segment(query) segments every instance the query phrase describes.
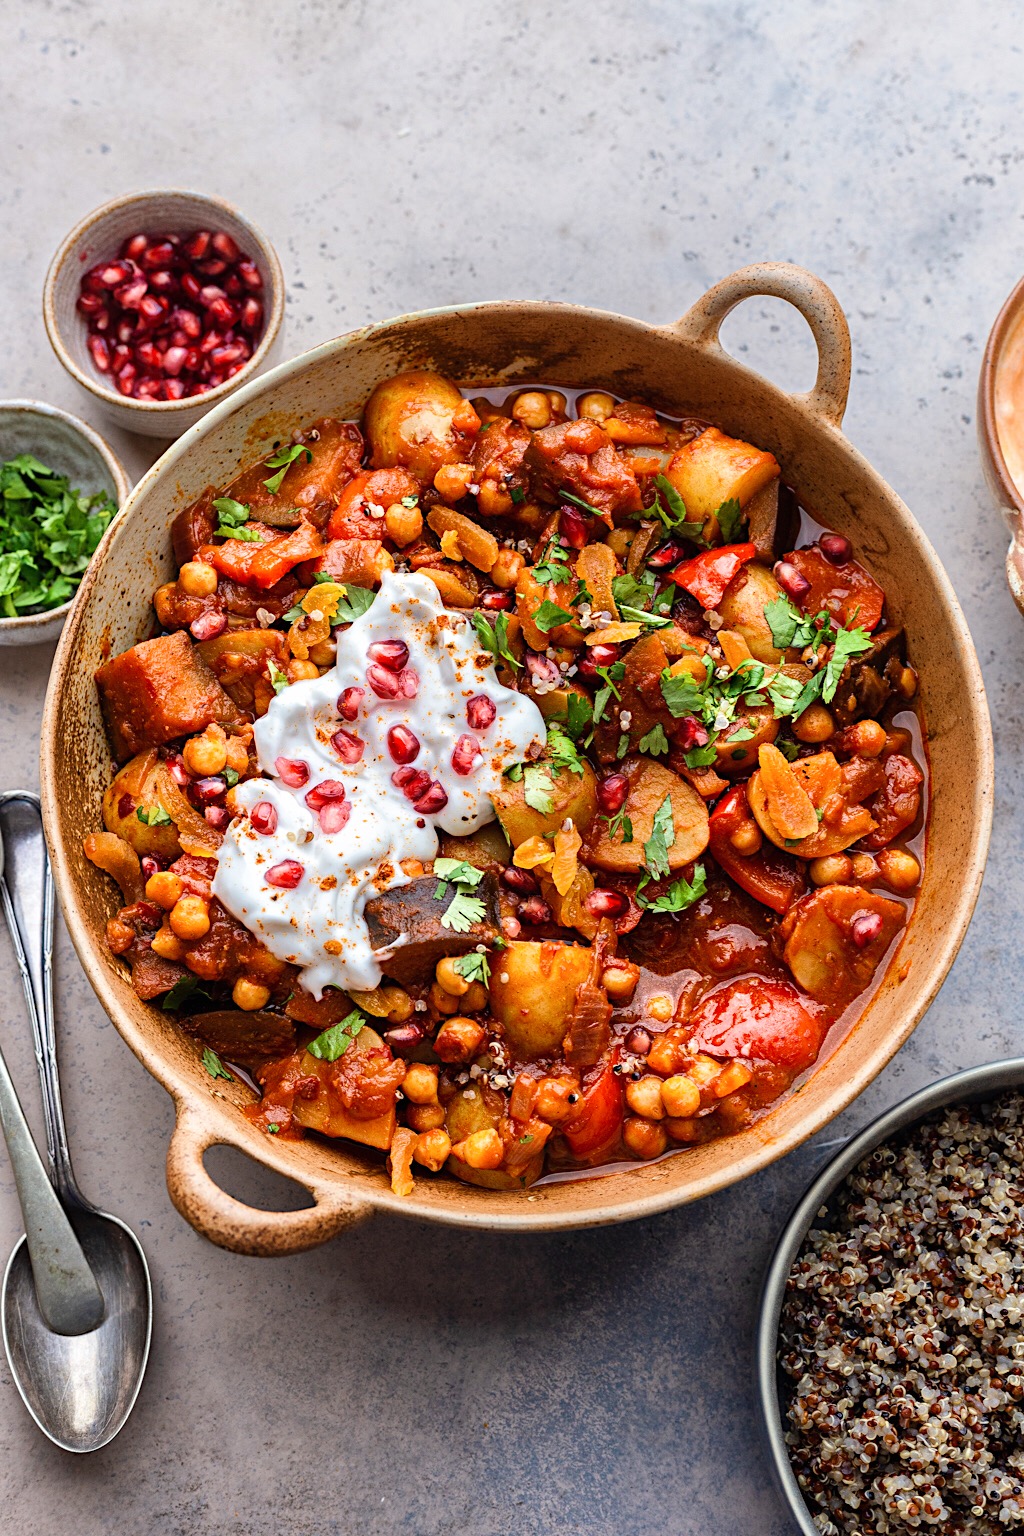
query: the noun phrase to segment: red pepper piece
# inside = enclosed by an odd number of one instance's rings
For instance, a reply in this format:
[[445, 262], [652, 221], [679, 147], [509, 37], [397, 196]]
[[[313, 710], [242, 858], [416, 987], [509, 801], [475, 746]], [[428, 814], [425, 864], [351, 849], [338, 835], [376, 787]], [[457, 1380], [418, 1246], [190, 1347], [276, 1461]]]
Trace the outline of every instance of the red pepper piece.
[[802, 865], [765, 841], [758, 853], [742, 856], [729, 841], [733, 832], [750, 817], [744, 785], [737, 785], [720, 799], [710, 817], [709, 848], [719, 866], [742, 890], [781, 915], [805, 892], [806, 880]]
[[299, 563], [320, 556], [324, 547], [318, 532], [311, 524], [305, 522], [285, 537], [275, 537], [276, 531], [257, 524], [247, 524], [261, 534], [261, 543], [231, 539], [218, 546], [203, 546], [199, 557], [211, 564], [222, 574], [244, 585], [266, 590], [274, 586]]
[[706, 551], [682, 563], [672, 572], [671, 579], [693, 595], [705, 609], [714, 609], [721, 601], [726, 589], [745, 563], [753, 559], [757, 552], [754, 543], [740, 543]]
[[689, 1047], [717, 1057], [755, 1059], [799, 1073], [815, 1062], [827, 1027], [807, 1006], [808, 1001], [788, 981], [754, 976], [729, 983], [704, 997], [689, 1018], [693, 1028]]

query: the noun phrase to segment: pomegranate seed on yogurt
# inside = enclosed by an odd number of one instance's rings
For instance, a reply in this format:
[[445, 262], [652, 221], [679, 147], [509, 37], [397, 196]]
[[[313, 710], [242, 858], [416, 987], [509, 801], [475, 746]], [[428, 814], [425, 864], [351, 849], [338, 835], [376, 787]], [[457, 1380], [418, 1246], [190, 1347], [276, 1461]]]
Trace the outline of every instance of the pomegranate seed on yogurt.
[[305, 872], [303, 864], [295, 860], [285, 860], [270, 868], [266, 873], [265, 878], [267, 884], [284, 889], [293, 889], [298, 886]]
[[492, 699], [481, 693], [470, 698], [467, 703], [466, 712], [467, 723], [472, 730], [486, 730], [494, 721], [498, 710]]
[[392, 759], [399, 764], [408, 764], [413, 762], [420, 752], [420, 741], [413, 731], [405, 725], [396, 725], [389, 729], [387, 735], [387, 746]]

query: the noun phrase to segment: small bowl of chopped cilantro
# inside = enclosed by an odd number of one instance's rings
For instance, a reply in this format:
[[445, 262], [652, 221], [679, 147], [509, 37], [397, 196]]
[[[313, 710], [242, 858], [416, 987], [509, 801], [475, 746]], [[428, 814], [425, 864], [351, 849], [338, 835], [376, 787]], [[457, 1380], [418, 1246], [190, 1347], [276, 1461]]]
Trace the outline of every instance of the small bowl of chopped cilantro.
[[131, 488], [122, 465], [102, 438], [83, 422], [61, 410], [40, 402], [18, 400], [0, 402], [0, 645], [25, 645], [56, 640], [94, 551]]

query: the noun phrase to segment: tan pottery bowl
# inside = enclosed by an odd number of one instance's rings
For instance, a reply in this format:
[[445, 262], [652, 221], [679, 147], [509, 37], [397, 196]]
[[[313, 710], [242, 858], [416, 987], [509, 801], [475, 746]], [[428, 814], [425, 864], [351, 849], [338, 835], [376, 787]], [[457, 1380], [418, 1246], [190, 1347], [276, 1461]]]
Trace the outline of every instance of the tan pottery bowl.
[[[947, 577], [909, 511], [840, 432], [850, 373], [849, 333], [842, 312], [827, 285], [796, 266], [768, 264], [746, 268], [714, 287], [677, 323], [658, 327], [614, 314], [545, 303], [487, 303], [405, 316], [331, 341], [253, 383], [187, 433], [141, 481], [95, 559], [58, 651], [47, 697], [42, 740], [42, 794], [47, 834], [68, 926], [91, 982], [125, 1041], [176, 1100], [177, 1118], [168, 1153], [168, 1188], [179, 1211], [202, 1233], [223, 1246], [251, 1254], [280, 1254], [312, 1246], [378, 1209], [460, 1226], [525, 1232], [586, 1226], [644, 1217], [708, 1195], [762, 1168], [819, 1130], [868, 1084], [908, 1037], [939, 989], [967, 928], [981, 879], [990, 830], [993, 777], [990, 727], [982, 681], [970, 636]], [[84, 859], [81, 839], [100, 822], [100, 799], [112, 771], [92, 675], [98, 663], [146, 635], [152, 622], [151, 592], [173, 573], [168, 528], [172, 516], [211, 482], [221, 484], [292, 430], [327, 413], [356, 418], [373, 385], [396, 371], [433, 367], [467, 384], [486, 386], [531, 381], [639, 395], [672, 412], [699, 414], [774, 451], [803, 500], [829, 525], [850, 536], [890, 596], [893, 613], [907, 628], [929, 727], [933, 796], [926, 871], [916, 916], [864, 1015], [844, 1039], [833, 1041], [807, 1082], [756, 1125], [728, 1139], [604, 1175], [542, 1184], [526, 1192], [488, 1192], [451, 1179], [420, 1177], [411, 1198], [393, 1196], [378, 1160], [347, 1144], [274, 1142], [254, 1129], [239, 1112], [250, 1091], [208, 1077], [196, 1047], [164, 1012], [134, 996], [126, 967], [106, 950], [103, 925], [118, 903], [111, 883]], [[735, 304], [758, 294], [786, 298], [805, 315], [819, 347], [818, 381], [807, 394], [789, 395], [729, 357], [717, 341], [720, 324]], [[203, 1167], [205, 1149], [224, 1142], [306, 1186], [315, 1204], [286, 1214], [251, 1209], [220, 1190]]]
[[1024, 614], [1024, 496], [1012, 476], [1000, 441], [997, 407], [997, 380], [1001, 366], [1011, 346], [1019, 347], [1024, 341], [1024, 279], [1020, 280], [1003, 305], [989, 335], [983, 356], [978, 389], [977, 428], [983, 469], [992, 497], [1005, 518], [1011, 537], [1005, 564], [1008, 585], [1018, 609]]

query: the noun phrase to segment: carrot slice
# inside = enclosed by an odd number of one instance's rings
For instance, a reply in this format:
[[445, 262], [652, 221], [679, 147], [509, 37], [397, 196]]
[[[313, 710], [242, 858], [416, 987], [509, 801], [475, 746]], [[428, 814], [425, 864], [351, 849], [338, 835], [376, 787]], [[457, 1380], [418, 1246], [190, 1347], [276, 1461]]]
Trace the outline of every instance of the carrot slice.
[[723, 629], [719, 632], [717, 637], [726, 661], [732, 670], [739, 667], [743, 662], [753, 660], [752, 655], [746, 640], [742, 635], [735, 631]]
[[765, 742], [759, 749], [759, 765], [772, 821], [782, 836], [788, 841], [796, 841], [812, 835], [818, 829], [818, 818], [812, 800], [800, 783], [790, 764], [776, 746]]

